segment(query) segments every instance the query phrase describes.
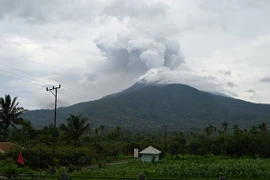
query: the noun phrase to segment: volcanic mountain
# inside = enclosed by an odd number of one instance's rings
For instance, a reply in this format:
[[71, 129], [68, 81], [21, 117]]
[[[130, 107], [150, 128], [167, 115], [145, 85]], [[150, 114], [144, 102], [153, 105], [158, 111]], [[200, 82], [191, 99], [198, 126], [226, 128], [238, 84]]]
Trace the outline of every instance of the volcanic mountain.
[[[263, 122], [268, 122], [270, 118], [270, 105], [264, 104], [258, 104], [252, 103], [222, 95], [205, 92], [183, 84], [174, 84], [164, 85], [141, 83], [139, 82], [131, 87], [119, 93], [107, 96], [98, 100], [76, 104], [68, 107], [57, 108], [57, 121], [59, 126], [70, 114], [79, 114], [89, 119], [92, 126], [96, 127], [102, 124], [109, 128], [113, 128], [117, 126], [130, 129], [141, 130], [157, 129], [164, 125], [176, 130], [201, 130], [206, 126], [210, 124], [220, 127], [222, 121], [227, 121], [230, 125], [237, 124], [242, 128], [247, 128], [253, 125]], [[35, 110], [24, 113], [23, 117], [31, 121], [33, 126], [39, 128], [53, 123], [53, 110]]]

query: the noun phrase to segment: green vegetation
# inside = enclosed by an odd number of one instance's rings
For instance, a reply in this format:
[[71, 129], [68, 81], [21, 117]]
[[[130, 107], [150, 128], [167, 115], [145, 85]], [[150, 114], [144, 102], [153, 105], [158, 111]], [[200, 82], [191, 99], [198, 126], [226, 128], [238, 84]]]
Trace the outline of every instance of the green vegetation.
[[8, 136], [8, 129], [10, 126], [14, 127], [19, 124], [24, 124], [24, 123], [23, 119], [19, 117], [25, 110], [21, 107], [17, 107], [19, 103], [15, 101], [17, 101], [17, 97], [16, 97], [12, 100], [13, 99], [9, 96], [11, 95], [7, 95], [3, 98], [0, 98], [0, 120], [1, 118], [0, 125], [0, 132], [2, 135], [4, 141], [7, 140]]
[[[9, 176], [22, 173], [26, 174], [47, 175], [51, 172], [53, 159], [52, 154], [52, 135], [56, 138], [57, 142], [56, 155], [55, 153], [57, 175], [67, 172], [72, 176], [91, 176], [136, 177], [141, 173], [145, 174], [148, 178], [158, 178], [209, 179], [218, 177], [224, 175], [232, 179], [270, 179], [270, 135], [267, 124], [262, 122], [248, 129], [242, 128], [237, 124], [231, 124], [227, 121], [220, 122], [219, 128], [211, 123], [205, 127], [203, 131], [199, 132], [185, 132], [172, 130], [168, 129], [167, 133], [157, 132], [147, 132], [147, 133], [131, 131], [121, 126], [116, 126], [110, 129], [104, 124], [90, 128], [91, 121], [81, 115], [71, 115], [67, 118], [65, 123], [61, 124], [55, 131], [52, 125], [45, 126], [41, 129], [37, 129], [31, 126], [30, 122], [12, 114], [15, 110], [9, 111], [10, 122], [10, 126], [6, 127], [5, 123], [8, 122], [5, 109], [16, 109], [18, 103], [15, 103], [16, 98], [12, 101], [10, 97], [10, 102], [8, 106], [0, 105], [0, 140], [13, 142], [18, 145], [17, 148], [7, 149], [5, 153], [0, 153], [0, 174], [5, 174]], [[132, 157], [134, 148], [145, 149], [149, 144], [162, 151], [160, 162], [147, 163], [143, 163]], [[18, 166], [17, 161], [20, 150], [23, 154], [25, 164], [24, 168]], [[20, 123], [16, 123], [17, 117]], [[23, 107], [19, 109], [24, 111]]]
[[100, 169], [84, 169], [78, 172], [73, 173], [73, 175], [96, 176], [102, 176], [125, 177], [135, 177], [141, 173], [145, 174], [149, 178], [169, 178], [186, 179], [199, 178], [216, 178], [222, 175], [226, 175], [228, 178], [241, 179], [239, 178], [254, 179], [258, 178], [265, 179], [270, 179], [269, 167], [270, 169], [270, 160], [256, 159], [257, 160], [249, 159], [222, 159], [216, 157], [214, 158], [200, 158], [199, 161], [192, 159], [166, 160], [153, 164], [149, 163], [143, 163], [137, 160], [130, 161], [128, 164], [124, 164], [116, 166], [112, 166]]
[[90, 125], [89, 123], [85, 124], [87, 121], [87, 119], [85, 118], [81, 118], [81, 115], [70, 115], [70, 117], [68, 117], [66, 121], [67, 121], [67, 125], [63, 124], [60, 126], [60, 130], [64, 133], [64, 137], [66, 137], [69, 141], [72, 140], [74, 141], [74, 146], [76, 147], [81, 136], [85, 133], [90, 130]]

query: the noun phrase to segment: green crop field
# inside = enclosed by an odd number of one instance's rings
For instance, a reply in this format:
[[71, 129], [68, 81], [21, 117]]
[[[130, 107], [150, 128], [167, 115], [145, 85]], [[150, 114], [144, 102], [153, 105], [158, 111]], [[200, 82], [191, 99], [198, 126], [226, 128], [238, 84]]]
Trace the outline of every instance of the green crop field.
[[222, 175], [226, 176], [227, 178], [234, 179], [270, 179], [270, 160], [256, 159], [224, 159], [212, 158], [210, 159], [199, 159], [198, 161], [194, 159], [178, 160], [167, 160], [161, 161], [157, 163], [143, 163], [137, 160], [133, 160], [125, 164], [120, 165], [94, 169], [83, 169], [77, 172], [72, 173], [75, 175], [92, 176], [102, 176], [125, 177], [137, 177], [141, 173], [145, 174], [149, 178], [166, 178], [189, 179], [201, 179], [207, 179], [211, 178], [215, 179]]

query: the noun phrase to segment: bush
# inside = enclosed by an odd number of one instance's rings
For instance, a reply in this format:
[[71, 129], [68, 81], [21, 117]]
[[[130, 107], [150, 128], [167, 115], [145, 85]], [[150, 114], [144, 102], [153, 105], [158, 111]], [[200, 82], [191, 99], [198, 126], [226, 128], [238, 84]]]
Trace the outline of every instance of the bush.
[[26, 166], [27, 167], [20, 167], [15, 163], [13, 159], [9, 158], [6, 158], [8, 159], [2, 160], [0, 162], [0, 173], [3, 174], [10, 175], [14, 175], [23, 173], [28, 174], [33, 173], [33, 172], [30, 168]]

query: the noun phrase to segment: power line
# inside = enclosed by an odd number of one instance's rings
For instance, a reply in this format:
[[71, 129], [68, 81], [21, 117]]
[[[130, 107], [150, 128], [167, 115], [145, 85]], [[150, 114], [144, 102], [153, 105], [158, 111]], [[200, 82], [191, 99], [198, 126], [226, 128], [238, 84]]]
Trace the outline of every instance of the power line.
[[[40, 82], [38, 82], [31, 80], [32, 81], [24, 79], [19, 76], [19, 75], [5, 71], [2, 71], [0, 68], [0, 74], [1, 74], [8, 77], [12, 77], [18, 79], [22, 81], [36, 85], [39, 85], [32, 88], [45, 88], [46, 86], [40, 84]], [[63, 89], [63, 90], [62, 94], [67, 97], [70, 98], [74, 99], [75, 100], [79, 99], [81, 100], [85, 100], [84, 98], [80, 97], [74, 97], [74, 94], [70, 93], [70, 92]]]
[[[0, 71], [4, 72], [4, 75], [7, 76], [11, 76], [13, 77], [29, 83], [36, 84], [37, 84], [44, 88], [45, 87], [47, 86], [42, 85], [46, 79], [44, 78], [43, 77], [43, 82], [38, 78], [33, 77], [29, 77], [21, 75], [16, 74], [12, 72], [2, 69], [0, 69]], [[75, 98], [85, 101], [85, 96], [81, 96], [75, 93], [75, 91], [70, 88], [66, 88], [70, 90], [68, 91], [69, 90], [64, 90], [64, 94], [69, 97]], [[19, 71], [24, 72], [16, 68], [13, 68]], [[50, 81], [55, 83], [57, 81], [50, 80]], [[25, 72], [23, 73], [30, 74], [26, 72]], [[2, 75], [3, 73], [0, 72]], [[32, 76], [34, 75], [29, 74]]]
[[[8, 65], [0, 64], [2, 66], [10, 68], [10, 69], [14, 69], [25, 74], [32, 76], [36, 79], [38, 79], [39, 82], [40, 80], [40, 79], [36, 77], [32, 74], [28, 72], [21, 70], [20, 69], [9, 66]], [[77, 91], [66, 85], [65, 84], [66, 89], [71, 90], [69, 91], [75, 92], [78, 97], [77, 93], [78, 94], [79, 94], [84, 98], [86, 97], [90, 99], [91, 98], [87, 95], [78, 91]], [[60, 83], [56, 81], [49, 78], [41, 78], [44, 80], [48, 80], [52, 82], [53, 83], [58, 83], [58, 84]]]

